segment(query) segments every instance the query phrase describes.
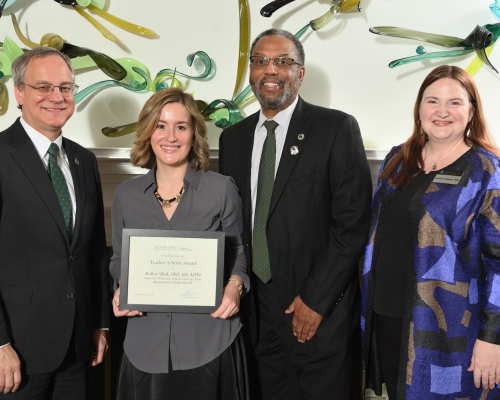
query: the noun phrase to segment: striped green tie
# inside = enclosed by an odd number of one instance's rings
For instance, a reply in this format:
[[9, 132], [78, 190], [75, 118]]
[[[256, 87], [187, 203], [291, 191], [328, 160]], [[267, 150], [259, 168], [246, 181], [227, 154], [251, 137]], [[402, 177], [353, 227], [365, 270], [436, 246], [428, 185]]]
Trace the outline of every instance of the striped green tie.
[[253, 271], [264, 283], [268, 282], [271, 277], [270, 263], [266, 232], [266, 226], [273, 189], [275, 173], [276, 151], [276, 143], [275, 130], [278, 125], [274, 120], [269, 120], [263, 123], [267, 130], [267, 136], [262, 151], [258, 175], [257, 196], [254, 219], [253, 242], [252, 255], [253, 253]]
[[58, 145], [52, 142], [48, 150], [49, 155], [48, 172], [52, 182], [57, 197], [61, 207], [70, 243], [71, 243], [73, 230], [73, 220], [72, 205], [66, 181], [62, 172], [57, 163], [57, 156], [59, 149]]

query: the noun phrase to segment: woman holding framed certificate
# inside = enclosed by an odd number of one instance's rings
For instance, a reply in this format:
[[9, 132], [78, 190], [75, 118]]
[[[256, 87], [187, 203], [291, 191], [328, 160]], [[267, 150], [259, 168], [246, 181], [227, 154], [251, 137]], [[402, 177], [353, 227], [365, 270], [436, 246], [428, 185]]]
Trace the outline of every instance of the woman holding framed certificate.
[[[206, 140], [206, 127], [193, 98], [178, 88], [168, 88], [156, 93], [146, 102], [139, 116], [136, 138], [131, 154], [131, 163], [150, 170], [144, 176], [125, 182], [117, 188], [112, 204], [113, 254], [110, 270], [117, 287], [113, 300], [114, 316], [129, 316], [118, 390], [117, 400], [220, 399], [248, 399], [248, 389], [243, 342], [240, 334], [241, 324], [238, 313], [241, 295], [250, 289], [242, 238], [242, 216], [241, 201], [234, 180], [206, 170], [208, 166], [209, 149]], [[223, 266], [225, 283], [221, 305], [212, 314], [195, 312], [167, 312], [146, 312], [139, 310], [120, 309], [120, 279], [131, 279], [132, 275], [122, 276], [122, 262], [129, 254], [124, 254], [129, 244], [123, 231], [130, 229], [172, 231], [223, 232], [225, 248]], [[187, 237], [183, 245], [154, 246], [148, 254], [147, 245], [140, 249], [151, 265], [143, 274], [146, 284], [161, 288], [164, 293], [184, 281], [197, 279], [204, 274], [199, 262], [184, 258], [183, 251], [188, 252], [197, 247]], [[189, 289], [181, 292], [181, 297], [188, 300], [198, 295], [197, 290]], [[143, 291], [138, 294], [149, 298], [157, 295], [153, 292]]]

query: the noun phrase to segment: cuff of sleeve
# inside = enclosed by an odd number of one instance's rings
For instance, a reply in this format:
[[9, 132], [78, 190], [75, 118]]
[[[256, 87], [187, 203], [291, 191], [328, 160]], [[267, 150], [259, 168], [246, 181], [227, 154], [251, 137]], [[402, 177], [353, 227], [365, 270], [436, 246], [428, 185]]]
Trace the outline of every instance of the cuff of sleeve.
[[484, 329], [480, 327], [478, 334], [477, 339], [490, 343], [495, 344], [500, 344], [500, 336], [497, 332], [500, 325], [500, 313], [485, 310], [481, 312], [484, 325]]
[[498, 333], [494, 332], [488, 332], [481, 328], [480, 327], [478, 334], [477, 339], [482, 340], [482, 341], [498, 345], [500, 345], [500, 336]]
[[10, 342], [3, 345], [0, 345], [0, 348], [2, 348], [10, 344]]
[[335, 308], [335, 303], [332, 305], [330, 300], [326, 296], [322, 296], [318, 297], [318, 290], [312, 285], [308, 284], [308, 282], [305, 282], [299, 293], [301, 300], [311, 309], [317, 313], [327, 319], [332, 313]]

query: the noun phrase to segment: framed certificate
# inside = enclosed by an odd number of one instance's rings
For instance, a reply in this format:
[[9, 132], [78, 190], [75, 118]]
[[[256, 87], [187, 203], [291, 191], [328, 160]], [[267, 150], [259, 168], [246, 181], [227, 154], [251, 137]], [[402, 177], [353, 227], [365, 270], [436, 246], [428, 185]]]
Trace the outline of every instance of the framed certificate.
[[147, 312], [166, 312], [211, 313], [218, 309], [222, 301], [224, 270], [224, 232], [209, 232], [139, 229], [123, 229], [121, 276], [120, 289], [120, 310], [126, 309]]

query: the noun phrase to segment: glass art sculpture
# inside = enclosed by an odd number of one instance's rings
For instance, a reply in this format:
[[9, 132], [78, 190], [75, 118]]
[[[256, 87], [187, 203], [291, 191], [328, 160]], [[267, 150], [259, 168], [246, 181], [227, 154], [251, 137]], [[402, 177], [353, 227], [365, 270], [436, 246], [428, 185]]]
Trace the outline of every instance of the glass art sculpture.
[[[199, 111], [206, 121], [211, 119], [217, 127], [224, 128], [231, 126], [243, 119], [240, 108], [256, 97], [249, 96], [252, 91], [250, 84], [237, 95], [237, 91], [241, 84], [246, 69], [249, 52], [249, 20], [247, 0], [239, 0], [240, 37], [238, 67], [237, 77], [232, 100], [222, 99], [217, 99], [208, 104], [202, 100], [195, 100]], [[360, 0], [333, 0], [331, 9], [324, 15], [312, 21], [297, 32], [296, 37], [300, 38], [310, 27], [314, 30], [320, 29], [332, 21], [337, 14], [361, 11]], [[196, 54], [204, 62], [205, 68], [199, 76], [191, 76], [178, 72], [176, 73], [184, 77], [204, 80], [212, 74], [210, 58], [203, 51], [188, 55], [188, 63], [190, 67]], [[110, 137], [122, 136], [134, 132], [136, 128], [136, 123], [119, 126], [102, 128], [103, 134]], [[152, 90], [157, 91], [169, 86], [164, 80], [167, 76], [172, 79], [171, 85], [177, 84], [171, 69], [165, 69], [158, 73], [152, 84]], [[271, 16], [273, 12], [295, 0], [276, 0], [264, 7], [261, 12], [266, 11], [266, 16]]]
[[[247, 98], [252, 89], [249, 85], [237, 95], [238, 90], [241, 85], [246, 69], [248, 61], [250, 43], [249, 40], [249, 19], [248, 4], [247, 0], [238, 0], [238, 5], [240, 32], [238, 66], [236, 80], [233, 95], [233, 100], [218, 99], [209, 104], [202, 100], [195, 100], [199, 111], [205, 119], [214, 121], [215, 125], [222, 128], [229, 126], [241, 120], [240, 108], [254, 97]], [[191, 76], [175, 70], [169, 69], [160, 70], [157, 75], [148, 89], [156, 92], [169, 86], [165, 79], [171, 79], [170, 86], [175, 86], [180, 85], [179, 81], [175, 78], [175, 74], [191, 79], [206, 80], [210, 78], [215, 72], [213, 65], [209, 56], [204, 51], [199, 51], [188, 55], [187, 60], [187, 65], [191, 67], [196, 56], [203, 62], [204, 68], [202, 72], [196, 76]], [[103, 128], [102, 133], [109, 137], [114, 137], [123, 136], [135, 132], [136, 127], [136, 123], [130, 124]]]
[[[114, 60], [107, 56], [101, 53], [64, 43], [63, 47], [61, 51], [66, 53], [71, 59], [75, 70], [92, 67], [98, 67], [111, 77], [115, 76], [121, 80], [127, 78], [128, 84], [124, 82], [119, 82], [116, 80], [100, 82], [95, 84], [81, 92], [74, 98], [78, 102], [92, 92], [105, 87], [118, 86], [122, 86], [132, 91], [151, 90], [151, 81], [143, 71], [147, 71], [147, 68], [137, 60], [127, 57]], [[26, 50], [21, 49], [14, 41], [6, 37], [3, 43], [0, 41], [0, 47], [3, 47], [4, 52], [0, 52], [0, 73], [2, 77], [5, 75], [11, 75], [11, 68], [12, 62]], [[0, 79], [0, 116], [4, 114], [7, 109], [8, 99], [6, 89]], [[34, 45], [38, 46], [40, 45], [30, 42]], [[51, 34], [47, 34], [49, 39]]]
[[158, 38], [159, 36], [152, 30], [129, 22], [121, 19], [107, 12], [102, 9], [106, 1], [98, 0], [53, 0], [61, 4], [71, 6], [83, 17], [89, 21], [103, 36], [112, 41], [115, 41], [114, 36], [101, 24], [93, 17], [77, 6], [78, 5], [88, 8], [89, 10], [115, 25], [127, 30], [141, 35], [154, 37]]
[[1, 17], [4, 9], [8, 0], [1, 0], [0, 5], [0, 19]]
[[[322, 16], [311, 21], [310, 25], [313, 30], [319, 30], [328, 24], [339, 14], [355, 12], [361, 12], [360, 0], [331, 0], [332, 5], [329, 11]], [[279, 9], [296, 0], [275, 0], [262, 8], [260, 12], [263, 17], [271, 17], [274, 12]]]
[[[4, 75], [0, 70], [0, 116], [3, 116], [6, 112], [8, 108], [8, 93], [4, 83], [2, 79]], [[2, 66], [1, 64], [0, 67]]]
[[493, 4], [492, 4], [489, 6], [490, 8], [497, 17], [500, 18], [500, 10], [499, 6], [500, 4], [500, 0], [495, 0], [497, 1]]
[[370, 28], [370, 32], [379, 35], [404, 38], [416, 40], [434, 44], [447, 48], [453, 48], [453, 50], [434, 52], [428, 53], [422, 45], [417, 48], [417, 56], [414, 56], [396, 60], [389, 63], [389, 67], [392, 68], [410, 63], [427, 59], [432, 59], [459, 56], [475, 52], [476, 57], [469, 67], [465, 70], [472, 75], [484, 64], [499, 73], [487, 58], [500, 34], [500, 24], [488, 24], [483, 26], [477, 26], [465, 39], [449, 36], [428, 33], [395, 27], [386, 27], [388, 26]]
[[4, 48], [4, 53], [0, 53], [0, 69], [1, 67], [0, 76], [0, 116], [4, 115], [7, 111], [8, 107], [8, 94], [7, 89], [5, 85], [1, 79], [6, 75], [10, 75], [12, 62], [19, 56], [24, 53], [23, 52], [16, 43], [11, 40], [10, 38], [6, 37], [3, 43], [0, 41], [0, 46]]
[[239, 43], [238, 60], [237, 75], [234, 89], [233, 94], [233, 100], [236, 96], [237, 92], [241, 85], [247, 65], [249, 54], [250, 41], [249, 34], [249, 21], [248, 0], [238, 0], [239, 12], [239, 22], [240, 20], [239, 29]]
[[40, 44], [35, 43], [26, 38], [20, 30], [15, 14], [11, 14], [14, 28], [20, 40], [27, 46], [31, 48], [46, 46], [55, 48], [71, 58], [75, 58], [89, 55], [98, 67], [107, 75], [113, 79], [118, 80], [122, 80], [127, 75], [127, 71], [117, 62], [105, 54], [86, 48], [73, 45], [68, 43], [64, 43], [63, 39], [59, 35], [52, 33], [48, 33], [42, 36]]
[[274, 12], [288, 4], [295, 1], [296, 0], [274, 0], [266, 5], [260, 10], [260, 14], [264, 17], [268, 17], [267, 18], [272, 16]]

